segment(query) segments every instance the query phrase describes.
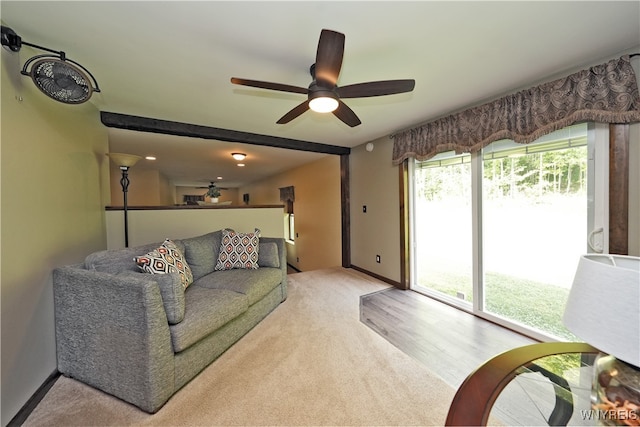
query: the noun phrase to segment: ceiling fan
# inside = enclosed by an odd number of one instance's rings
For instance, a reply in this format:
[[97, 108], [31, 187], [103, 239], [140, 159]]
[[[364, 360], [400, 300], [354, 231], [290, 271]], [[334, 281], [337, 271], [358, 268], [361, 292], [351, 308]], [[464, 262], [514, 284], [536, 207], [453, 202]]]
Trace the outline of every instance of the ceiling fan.
[[278, 124], [288, 123], [310, 109], [319, 112], [331, 112], [351, 128], [357, 126], [362, 123], [356, 114], [340, 99], [351, 98], [370, 97], [411, 92], [416, 84], [414, 79], [375, 81], [355, 84], [339, 87], [337, 83], [343, 59], [345, 38], [345, 34], [326, 29], [322, 29], [316, 54], [316, 62], [309, 68], [313, 80], [308, 88], [275, 83], [231, 77], [231, 83], [241, 85], [272, 90], [294, 93], [306, 94], [308, 99], [288, 112], [277, 121]]
[[208, 189], [214, 187], [214, 186], [221, 190], [229, 190], [229, 188], [217, 186], [215, 182], [216, 181], [210, 181], [210, 184], [207, 186], [199, 186], [195, 188], [202, 189]]

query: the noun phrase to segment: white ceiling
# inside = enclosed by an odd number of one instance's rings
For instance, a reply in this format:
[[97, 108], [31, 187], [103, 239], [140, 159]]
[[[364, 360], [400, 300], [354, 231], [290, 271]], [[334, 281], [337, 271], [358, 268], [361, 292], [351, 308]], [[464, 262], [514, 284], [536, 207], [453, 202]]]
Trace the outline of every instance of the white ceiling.
[[[80, 1], [59, 2], [1, 1], [1, 20], [28, 42], [62, 51], [92, 72], [102, 89], [89, 100], [100, 110], [347, 147], [353, 147], [397, 131], [608, 60], [640, 47], [640, 1], [499, 2], [421, 1], [269, 2], [174, 1], [108, 2]], [[142, 163], [135, 167], [159, 168], [176, 183], [200, 183], [223, 176], [220, 186], [235, 186], [324, 155], [138, 132], [110, 129], [110, 150], [144, 155], [155, 154], [158, 161]], [[323, 27], [346, 34], [345, 55], [338, 85], [378, 80], [415, 78], [415, 91], [407, 94], [345, 100], [363, 122], [352, 129], [333, 116], [307, 112], [284, 126], [275, 123], [285, 113], [304, 100], [305, 96], [232, 85], [229, 80], [231, 76], [307, 87], [311, 81], [309, 67], [314, 61], [319, 35]], [[236, 149], [249, 153], [245, 168], [237, 168], [228, 154]], [[41, 51], [25, 46], [20, 53], [20, 64]], [[179, 145], [183, 157], [177, 156], [175, 147]]]

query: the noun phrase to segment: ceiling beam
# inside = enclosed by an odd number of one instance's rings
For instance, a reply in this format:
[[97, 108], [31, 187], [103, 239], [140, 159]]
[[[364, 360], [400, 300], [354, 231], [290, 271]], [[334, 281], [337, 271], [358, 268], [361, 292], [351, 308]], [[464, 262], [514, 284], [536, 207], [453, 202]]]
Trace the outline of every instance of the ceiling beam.
[[320, 153], [338, 155], [350, 155], [350, 148], [306, 141], [251, 133], [192, 124], [135, 116], [124, 114], [101, 111], [101, 122], [108, 127], [155, 133], [192, 137], [273, 147]]

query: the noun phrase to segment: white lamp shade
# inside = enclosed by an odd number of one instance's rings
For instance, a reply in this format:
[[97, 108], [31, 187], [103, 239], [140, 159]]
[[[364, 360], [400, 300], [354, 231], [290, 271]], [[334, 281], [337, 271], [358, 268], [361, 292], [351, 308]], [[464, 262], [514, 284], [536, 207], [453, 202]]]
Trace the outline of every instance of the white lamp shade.
[[578, 337], [603, 352], [611, 355], [634, 366], [640, 366], [640, 258], [620, 255], [583, 255], [580, 259], [572, 287], [567, 302], [563, 319], [565, 326]]
[[113, 160], [116, 165], [124, 167], [131, 167], [135, 165], [143, 157], [135, 155], [123, 153], [107, 153], [108, 156]]

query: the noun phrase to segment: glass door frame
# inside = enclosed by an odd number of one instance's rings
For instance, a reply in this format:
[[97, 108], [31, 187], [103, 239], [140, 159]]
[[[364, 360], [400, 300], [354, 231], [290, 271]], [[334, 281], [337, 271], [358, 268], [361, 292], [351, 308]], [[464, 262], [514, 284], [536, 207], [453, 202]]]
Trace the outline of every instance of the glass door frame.
[[[482, 200], [483, 156], [481, 152], [471, 153], [472, 196], [472, 241], [473, 247], [472, 272], [473, 294], [472, 305], [416, 284], [416, 245], [417, 245], [415, 220], [416, 192], [414, 181], [415, 161], [409, 160], [407, 166], [408, 170], [406, 186], [408, 195], [407, 203], [409, 207], [408, 218], [409, 260], [409, 289], [413, 290], [452, 306], [540, 341], [556, 341], [555, 337], [491, 314], [485, 311], [484, 287], [482, 282], [484, 277], [483, 269], [482, 226]], [[609, 228], [609, 147], [610, 139], [609, 124], [588, 123], [587, 140], [588, 163], [587, 172], [587, 197], [588, 201], [587, 212], [587, 230], [585, 230], [585, 253], [601, 251], [608, 254]]]

